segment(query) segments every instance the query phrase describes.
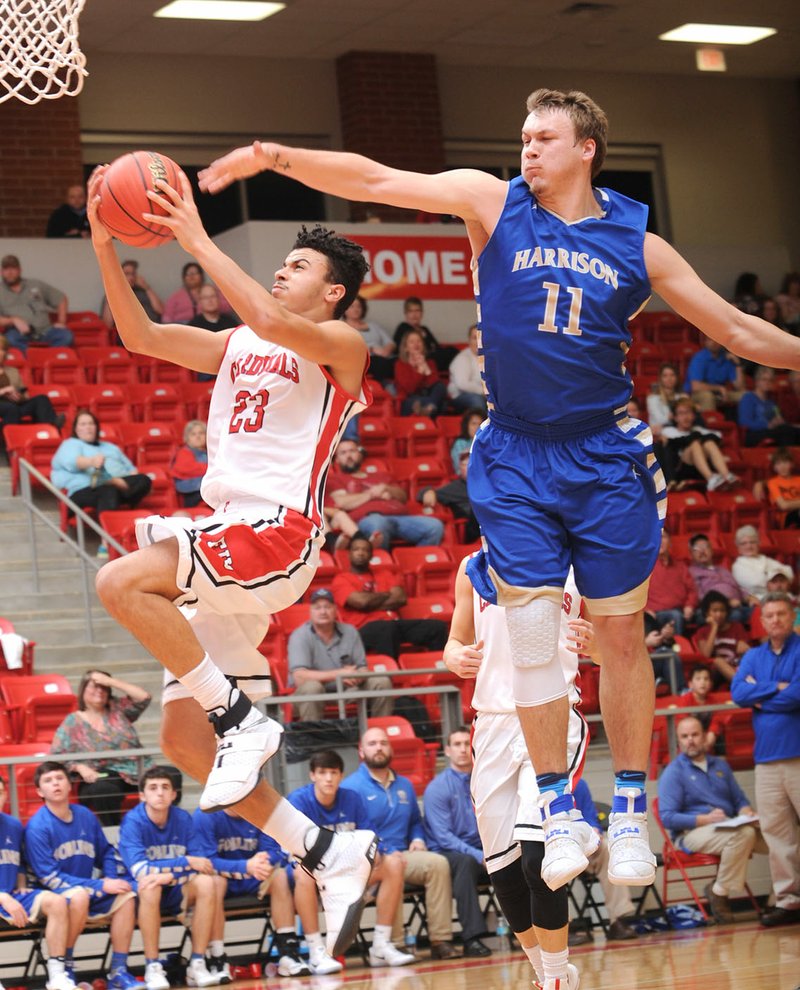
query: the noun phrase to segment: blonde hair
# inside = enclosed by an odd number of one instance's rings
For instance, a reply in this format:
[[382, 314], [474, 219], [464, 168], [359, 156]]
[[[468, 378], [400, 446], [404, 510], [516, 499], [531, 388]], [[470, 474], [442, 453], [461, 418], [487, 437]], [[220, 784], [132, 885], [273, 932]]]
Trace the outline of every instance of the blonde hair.
[[542, 88], [530, 93], [525, 104], [529, 114], [543, 110], [561, 111], [572, 120], [577, 141], [593, 140], [595, 144], [595, 153], [592, 165], [591, 176], [593, 180], [602, 169], [607, 150], [608, 121], [605, 113], [593, 100], [581, 91], [564, 92], [556, 90]]
[[188, 444], [189, 435], [194, 428], [199, 426], [203, 428], [203, 430], [207, 432], [207, 425], [204, 421], [197, 419], [188, 421], [184, 428], [183, 435], [183, 442]]

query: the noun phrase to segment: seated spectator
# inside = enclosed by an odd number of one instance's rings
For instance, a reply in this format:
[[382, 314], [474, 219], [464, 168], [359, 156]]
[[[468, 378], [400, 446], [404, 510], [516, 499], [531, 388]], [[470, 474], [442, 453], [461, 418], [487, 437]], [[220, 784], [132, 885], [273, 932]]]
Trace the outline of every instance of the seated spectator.
[[383, 854], [402, 853], [405, 883], [424, 886], [431, 954], [433, 959], [447, 959], [457, 955], [452, 940], [452, 890], [449, 864], [443, 856], [427, 849], [421, 815], [411, 782], [392, 770], [393, 751], [388, 736], [382, 728], [369, 728], [362, 734], [359, 747], [360, 766], [342, 782], [343, 789], [354, 791], [362, 797], [366, 805], [370, 827], [379, 835]]
[[745, 429], [745, 446], [754, 447], [768, 440], [783, 447], [800, 442], [800, 429], [784, 421], [776, 403], [768, 394], [774, 389], [774, 369], [759, 366], [755, 371], [753, 391], [746, 392], [741, 398], [738, 408], [738, 424]]
[[789, 272], [784, 276], [780, 291], [776, 297], [776, 301], [780, 311], [782, 321], [786, 329], [795, 335], [800, 334], [800, 272]]
[[480, 939], [487, 933], [485, 920], [478, 901], [478, 884], [488, 884], [489, 880], [478, 830], [476, 815], [470, 792], [470, 781], [473, 763], [469, 727], [461, 726], [450, 732], [444, 751], [450, 764], [427, 785], [423, 797], [425, 835], [428, 849], [444, 856], [450, 866], [453, 893], [456, 903], [456, 912], [462, 931], [464, 957], [488, 957], [492, 952]]
[[[43, 346], [72, 346], [73, 335], [66, 325], [68, 310], [68, 299], [62, 291], [38, 279], [22, 278], [20, 262], [17, 256], [8, 254], [0, 262], [0, 330], [4, 331], [9, 344], [26, 354], [30, 343], [34, 342]], [[51, 323], [51, 310], [56, 313], [55, 320]]]
[[746, 630], [740, 623], [730, 621], [730, 604], [725, 596], [715, 591], [709, 591], [699, 605], [704, 617], [704, 624], [698, 629], [693, 638], [693, 643], [698, 652], [711, 661], [714, 674], [715, 688], [719, 686], [726, 688], [732, 679], [742, 655], [749, 649], [748, 634]]
[[442, 650], [447, 639], [448, 625], [439, 619], [401, 619], [397, 612], [407, 601], [402, 578], [393, 567], [386, 565], [373, 572], [370, 563], [373, 551], [372, 543], [362, 535], [357, 535], [351, 541], [349, 549], [350, 570], [335, 575], [332, 584], [332, 590], [342, 621], [355, 626], [358, 630], [367, 652], [385, 654], [397, 659], [401, 643], [410, 643], [420, 650]]
[[[708, 697], [712, 689], [712, 677], [711, 670], [703, 664], [698, 663], [693, 666], [690, 672], [687, 690], [678, 700], [678, 707], [702, 707], [709, 704]], [[713, 752], [717, 740], [722, 734], [724, 725], [719, 712], [699, 712], [695, 715], [705, 730], [705, 742], [707, 751]]]
[[645, 610], [644, 617], [645, 644], [648, 651], [653, 669], [657, 694], [667, 693], [678, 694], [685, 689], [685, 678], [679, 653], [675, 650], [675, 627], [672, 617], [661, 621]]
[[435, 417], [443, 410], [447, 396], [447, 388], [440, 379], [438, 370], [432, 360], [425, 355], [423, 337], [418, 331], [410, 330], [402, 337], [399, 347], [399, 355], [394, 367], [394, 378], [397, 396], [401, 401], [401, 415], [422, 415]]
[[[151, 694], [138, 686], [113, 677], [104, 671], [90, 669], [83, 675], [78, 690], [78, 710], [68, 715], [57, 729], [50, 747], [51, 754], [67, 755], [73, 753], [117, 750], [120, 754], [118, 758], [90, 759], [67, 763], [70, 772], [79, 776], [79, 801], [96, 813], [104, 825], [119, 825], [124, 795], [138, 792], [138, 771], [136, 759], [124, 759], [124, 750], [142, 748], [134, 724], [151, 703]], [[113, 689], [121, 693], [121, 698], [114, 698]]]
[[697, 602], [697, 594], [695, 586], [685, 562], [674, 560], [670, 551], [670, 535], [665, 528], [661, 535], [660, 551], [651, 576], [645, 609], [660, 624], [668, 620], [673, 623], [675, 632], [679, 635], [684, 635], [686, 622], [691, 621]]
[[[368, 670], [364, 645], [355, 626], [337, 620], [333, 593], [327, 589], [316, 589], [310, 594], [309, 621], [293, 630], [288, 641], [289, 674], [295, 697], [344, 690], [388, 691], [392, 686], [391, 679], [384, 674], [370, 673], [366, 676], [355, 676], [359, 671], [363, 673]], [[293, 706], [297, 717], [305, 721], [320, 720], [323, 716], [325, 701], [297, 700]], [[387, 716], [393, 713], [393, 697], [379, 697], [369, 700], [368, 708], [370, 716]]]
[[225, 920], [225, 899], [239, 897], [256, 897], [263, 900], [269, 894], [269, 912], [279, 959], [278, 976], [308, 975], [308, 968], [300, 957], [300, 947], [295, 928], [295, 908], [287, 870], [289, 858], [271, 838], [230, 809], [206, 813], [197, 808], [193, 814], [193, 835], [190, 849], [193, 854], [210, 860], [216, 872], [215, 883], [216, 904], [209, 946], [208, 970], [217, 976], [217, 983], [231, 983], [231, 973], [225, 952], [224, 938]]
[[800, 424], [800, 371], [791, 370], [788, 375], [789, 391], [783, 390], [779, 393], [778, 401], [779, 409], [782, 416], [785, 421], [794, 425]]
[[[309, 765], [310, 783], [291, 792], [288, 796], [289, 802], [303, 813], [316, 825], [336, 832], [357, 829], [372, 829], [374, 825], [365, 798], [354, 790], [341, 787], [344, 771], [344, 763], [341, 756], [333, 750], [323, 750], [312, 754]], [[367, 958], [371, 967], [398, 967], [415, 962], [415, 955], [400, 951], [392, 942], [392, 929], [396, 914], [402, 910], [405, 865], [403, 853], [389, 850], [381, 842], [369, 880], [370, 885], [377, 884], [375, 899], [376, 916], [372, 944]], [[343, 966], [327, 954], [319, 929], [318, 896], [314, 879], [305, 871], [295, 870], [295, 904], [309, 948], [309, 969], [316, 975], [338, 972]]]
[[195, 297], [197, 312], [188, 322], [189, 325], [216, 332], [237, 327], [241, 323], [231, 309], [223, 310], [221, 302], [221, 294], [214, 286], [206, 283], [200, 286]]
[[626, 408], [627, 415], [632, 419], [642, 420], [642, 412], [641, 407], [638, 401], [635, 397], [631, 396], [628, 401]]
[[732, 828], [718, 828], [721, 824], [740, 815], [754, 816], [755, 812], [727, 763], [722, 758], [709, 754], [703, 726], [697, 717], [687, 716], [678, 722], [676, 730], [679, 753], [664, 769], [658, 782], [660, 816], [678, 850], [720, 856], [720, 862], [715, 880], [704, 889], [713, 918], [726, 924], [736, 920], [729, 897], [744, 890], [749, 859], [754, 852], [767, 853], [766, 845], [756, 822]]
[[176, 490], [181, 497], [183, 506], [189, 508], [197, 506], [202, 502], [201, 487], [208, 465], [208, 456], [206, 444], [207, 436], [207, 428], [205, 422], [198, 420], [191, 420], [185, 425], [183, 433], [183, 444], [176, 452], [170, 464], [169, 472], [174, 482]]
[[456, 348], [440, 345], [430, 329], [422, 323], [423, 317], [423, 301], [417, 297], [409, 297], [404, 302], [403, 307], [404, 319], [397, 327], [394, 333], [394, 341], [399, 351], [402, 339], [406, 333], [413, 330], [421, 334], [424, 342], [424, 350], [426, 357], [431, 358], [436, 367], [442, 371], [446, 371], [457, 352]]
[[86, 205], [86, 189], [83, 183], [68, 186], [66, 193], [66, 201], [55, 209], [51, 214], [47, 223], [45, 237], [50, 238], [89, 238], [91, 234]]
[[732, 574], [735, 581], [748, 595], [749, 604], [754, 605], [758, 604], [767, 592], [767, 581], [772, 574], [779, 571], [785, 574], [790, 582], [795, 578], [791, 567], [766, 556], [760, 552], [760, 535], [753, 525], [746, 525], [736, 529], [735, 540], [739, 555], [732, 564]]
[[761, 311], [758, 315], [766, 321], [783, 330], [787, 330], [782, 320], [780, 308], [776, 300], [768, 297], [762, 301]]
[[450, 378], [447, 389], [451, 404], [459, 411], [469, 411], [474, 408], [481, 409], [485, 418], [487, 409], [479, 361], [477, 356], [479, 332], [477, 324], [473, 324], [468, 330], [468, 347], [459, 351], [449, 366], [449, 374]]
[[734, 293], [733, 304], [737, 309], [749, 314], [759, 314], [765, 294], [759, 276], [750, 272], [744, 272], [739, 275], [736, 281]]
[[676, 401], [686, 395], [677, 389], [679, 374], [677, 366], [669, 362], [664, 362], [659, 369], [659, 380], [652, 385], [652, 393], [647, 396], [647, 421], [654, 436], [659, 437], [663, 428], [673, 423], [673, 407]]
[[[62, 442], [53, 457], [51, 479], [55, 486], [66, 491], [67, 496], [81, 508], [92, 507], [98, 514], [118, 509], [122, 504], [133, 509], [149, 492], [153, 483], [148, 475], [137, 472], [134, 465], [117, 445], [100, 439], [100, 423], [93, 413], [85, 409], [78, 411], [75, 417], [70, 438]], [[97, 555], [106, 557], [108, 550], [102, 543]]]
[[477, 406], [466, 410], [462, 415], [459, 436], [454, 440], [450, 450], [453, 467], [456, 474], [460, 474], [461, 454], [465, 451], [470, 451], [475, 434], [486, 417], [485, 411]]
[[470, 543], [480, 538], [480, 529], [469, 499], [468, 490], [467, 470], [469, 458], [469, 450], [462, 450], [459, 457], [458, 477], [437, 488], [429, 487], [421, 489], [418, 493], [417, 498], [425, 507], [432, 508], [441, 505], [451, 509], [456, 519], [465, 519], [464, 541]]
[[43, 423], [53, 425], [60, 429], [64, 422], [64, 414], [56, 414], [48, 395], [30, 396], [18, 369], [14, 367], [5, 365], [10, 347], [8, 340], [0, 334], [0, 425], [14, 425], [26, 420], [34, 424]]
[[46, 990], [75, 990], [75, 983], [65, 970], [66, 950], [73, 951], [76, 935], [70, 940], [71, 929], [77, 931], [88, 908], [88, 894], [84, 891], [76, 891], [71, 901], [61, 894], [46, 890], [39, 886], [30, 886], [26, 879], [26, 865], [23, 854], [23, 826], [19, 820], [2, 812], [6, 797], [5, 779], [0, 775], [0, 895], [0, 921], [12, 927], [21, 928], [38, 923], [43, 916], [46, 924], [44, 939], [48, 952]]
[[337, 447], [327, 486], [330, 499], [336, 508], [344, 510], [358, 525], [360, 531], [368, 537], [377, 532], [381, 534], [380, 546], [388, 548], [393, 538], [414, 545], [440, 545], [445, 530], [442, 521], [432, 516], [410, 514], [408, 504], [408, 492], [385, 471], [367, 472], [362, 470], [365, 453], [356, 441], [343, 439]]
[[[695, 534], [689, 539], [689, 544], [692, 561], [689, 567], [690, 574], [695, 583], [699, 599], [703, 599], [709, 591], [716, 591], [726, 597], [731, 608], [730, 620], [745, 623], [749, 620], [750, 608], [746, 603], [747, 595], [737, 584], [728, 568], [713, 563], [713, 549], [707, 534]], [[703, 615], [696, 615], [696, 621], [703, 621]]]
[[698, 408], [702, 410], [712, 410], [721, 405], [736, 403], [740, 398], [744, 383], [743, 372], [739, 359], [725, 351], [721, 344], [709, 337], [705, 337], [704, 346], [690, 359], [684, 384], [684, 391], [688, 393]]
[[706, 428], [696, 422], [697, 416], [693, 400], [687, 397], [676, 400], [673, 411], [674, 424], [662, 426], [661, 437], [665, 444], [659, 458], [669, 485], [679, 487], [681, 483], [701, 478], [705, 481], [708, 490], [712, 491], [738, 484], [739, 478], [729, 470], [727, 461], [720, 447], [721, 434]]
[[358, 294], [345, 312], [343, 318], [346, 323], [361, 334], [367, 346], [370, 356], [369, 374], [377, 380], [382, 382], [393, 378], [394, 372], [396, 345], [383, 327], [376, 322], [367, 320], [368, 304], [363, 296]]
[[[182, 286], [169, 296], [164, 306], [162, 317], [162, 323], [180, 323], [189, 324], [194, 317], [200, 312], [199, 299], [201, 289], [205, 283], [205, 273], [197, 262], [192, 261], [186, 263], [182, 269]], [[233, 312], [232, 308], [221, 292], [217, 289], [220, 311], [229, 314]]]
[[[139, 272], [139, 265], [138, 261], [130, 259], [122, 262], [122, 270], [133, 292], [149, 319], [156, 323], [160, 323], [164, 308], [161, 299]], [[100, 316], [109, 328], [116, 329], [113, 314], [105, 296], [103, 296], [100, 308]]]
[[[98, 818], [87, 808], [70, 803], [70, 782], [66, 765], [53, 761], [47, 761], [36, 767], [33, 781], [44, 805], [30, 818], [25, 831], [25, 850], [30, 871], [40, 884], [70, 900], [88, 895], [88, 917], [85, 906], [69, 936], [77, 938], [86, 923], [104, 923], [110, 926], [112, 954], [106, 979], [108, 990], [136, 990], [138, 983], [126, 966], [135, 922], [135, 894], [129, 881], [124, 876], [124, 866], [116, 850], [105, 837]], [[72, 950], [68, 946], [65, 962], [66, 973], [76, 983]]]
[[136, 886], [138, 897], [138, 924], [141, 934], [145, 958], [144, 982], [147, 990], [169, 990], [169, 983], [160, 960], [159, 946], [162, 917], [190, 913], [191, 955], [187, 969], [186, 981], [189, 986], [202, 988], [218, 984], [216, 977], [209, 972], [205, 960], [216, 903], [214, 869], [208, 858], [189, 854], [193, 836], [192, 818], [186, 810], [173, 806], [177, 796], [168, 768], [153, 765], [142, 775], [139, 785], [140, 803], [127, 814], [122, 822], [119, 835], [119, 853], [129, 875]]
[[767, 491], [770, 503], [779, 513], [781, 528], [800, 528], [800, 475], [791, 452], [784, 448], [780, 448], [772, 455], [771, 464], [774, 474], [766, 483]]

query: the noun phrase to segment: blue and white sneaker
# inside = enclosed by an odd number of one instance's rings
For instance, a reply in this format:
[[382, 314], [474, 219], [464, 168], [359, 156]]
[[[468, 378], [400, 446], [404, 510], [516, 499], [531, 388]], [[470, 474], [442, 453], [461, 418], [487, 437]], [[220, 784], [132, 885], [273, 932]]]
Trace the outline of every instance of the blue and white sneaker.
[[127, 968], [119, 968], [109, 973], [107, 977], [107, 990], [131, 990], [138, 987], [139, 983]]
[[612, 885], [649, 886], [654, 883], [656, 870], [656, 859], [650, 848], [646, 810], [635, 810], [638, 803], [641, 809], [646, 809], [645, 796], [636, 788], [615, 790], [614, 799], [615, 807], [622, 798], [626, 806], [624, 811], [612, 811], [609, 816], [608, 841], [609, 856], [608, 877]]
[[547, 791], [539, 797], [545, 840], [545, 850], [541, 870], [541, 877], [552, 891], [558, 890], [585, 870], [588, 865], [588, 859], [599, 847], [600, 837], [575, 807], [572, 794], [556, 795], [555, 791]]

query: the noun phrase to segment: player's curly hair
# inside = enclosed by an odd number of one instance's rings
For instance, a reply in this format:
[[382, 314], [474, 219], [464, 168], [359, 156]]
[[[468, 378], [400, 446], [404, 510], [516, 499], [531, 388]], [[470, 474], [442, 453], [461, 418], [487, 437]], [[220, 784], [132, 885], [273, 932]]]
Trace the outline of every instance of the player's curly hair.
[[309, 231], [304, 224], [300, 229], [292, 249], [309, 248], [325, 256], [329, 263], [329, 280], [331, 284], [342, 284], [345, 288], [345, 294], [338, 303], [333, 314], [334, 318], [340, 318], [356, 297], [370, 266], [364, 257], [362, 246], [339, 235], [334, 231], [317, 224]]
[[572, 91], [566, 92], [542, 88], [530, 94], [526, 102], [527, 112], [532, 113], [541, 110], [557, 110], [566, 113], [573, 122], [577, 141], [592, 139], [595, 143], [595, 153], [592, 165], [591, 178], [596, 178], [602, 168], [606, 156], [607, 146], [608, 120], [604, 111], [589, 97], [581, 91]]

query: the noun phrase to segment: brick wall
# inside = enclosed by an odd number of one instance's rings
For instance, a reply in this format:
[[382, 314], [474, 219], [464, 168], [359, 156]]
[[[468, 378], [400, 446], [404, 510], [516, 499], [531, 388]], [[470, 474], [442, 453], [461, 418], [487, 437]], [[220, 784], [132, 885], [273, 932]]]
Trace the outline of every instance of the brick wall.
[[66, 187], [83, 181], [78, 102], [76, 98], [64, 97], [30, 106], [13, 98], [0, 105], [0, 213], [0, 237], [29, 237], [44, 236], [47, 219], [54, 208], [64, 202]]
[[[443, 170], [445, 161], [437, 72], [435, 56], [426, 54], [351, 52], [337, 59], [336, 65], [343, 145], [344, 150], [360, 153], [395, 167], [430, 173]], [[386, 221], [413, 219], [414, 214], [382, 205], [353, 204], [352, 219], [363, 220], [369, 212]]]

